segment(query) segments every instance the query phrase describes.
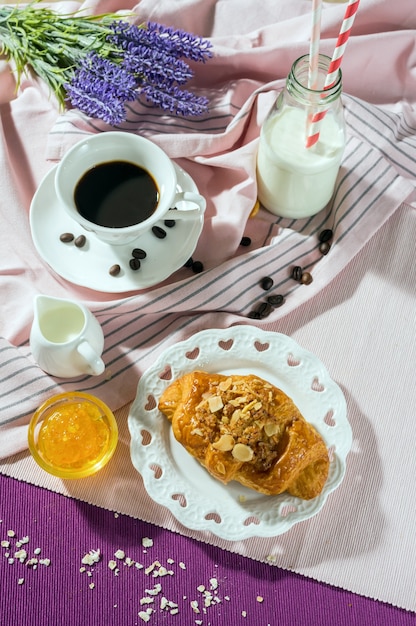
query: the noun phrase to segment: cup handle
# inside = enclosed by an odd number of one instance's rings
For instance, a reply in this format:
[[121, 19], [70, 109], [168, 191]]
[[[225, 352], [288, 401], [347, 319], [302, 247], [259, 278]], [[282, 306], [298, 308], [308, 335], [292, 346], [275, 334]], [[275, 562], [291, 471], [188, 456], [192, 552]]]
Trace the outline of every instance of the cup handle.
[[206, 206], [206, 201], [203, 196], [194, 192], [187, 191], [183, 192], [178, 192], [175, 197], [175, 204], [181, 201], [189, 202], [198, 205], [194, 208], [186, 209], [173, 208], [169, 209], [168, 214], [172, 216], [173, 219], [182, 220], [194, 219], [200, 216], [205, 212]]
[[77, 351], [83, 358], [86, 362], [87, 366], [87, 373], [95, 376], [99, 375], [103, 373], [105, 369], [105, 365], [100, 357], [93, 349], [89, 343], [84, 339], [77, 347]]

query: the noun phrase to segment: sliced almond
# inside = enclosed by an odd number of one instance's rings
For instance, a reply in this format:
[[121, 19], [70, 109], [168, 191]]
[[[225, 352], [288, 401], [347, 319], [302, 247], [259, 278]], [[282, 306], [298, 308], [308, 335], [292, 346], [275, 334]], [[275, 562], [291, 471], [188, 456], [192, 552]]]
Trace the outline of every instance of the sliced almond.
[[[248, 412], [258, 404], [258, 401], [254, 399], [255, 400], [253, 400], [245, 405], [242, 410], [243, 413], [247, 413]], [[261, 402], [260, 404], [259, 402], [260, 406], [259, 408], [261, 408]]]
[[213, 447], [214, 448], [219, 451], [223, 451], [224, 452], [232, 450], [234, 446], [234, 439], [232, 435], [228, 434], [223, 434], [218, 441], [213, 444], [212, 443]]
[[210, 408], [211, 413], [214, 413], [222, 409], [224, 406], [221, 396], [213, 396], [208, 399], [209, 410]]
[[232, 454], [234, 458], [238, 461], [243, 462], [247, 462], [253, 459], [253, 451], [250, 447], [245, 444], [237, 443], [232, 450]]
[[229, 402], [232, 406], [239, 407], [243, 407], [247, 402], [247, 397], [245, 396], [239, 396], [237, 397], [229, 400]]
[[238, 421], [240, 418], [242, 414], [240, 409], [236, 409], [233, 413], [231, 417], [230, 424], [230, 428], [232, 429]]
[[203, 431], [199, 428], [195, 428], [191, 431], [191, 435], [197, 435], [203, 437], [204, 435]]
[[265, 424], [264, 428], [265, 434], [269, 437], [270, 437], [278, 433], [279, 429], [279, 425], [277, 423], [273, 422], [269, 422]]
[[230, 377], [225, 380], [226, 381], [221, 381], [218, 386], [221, 391], [227, 391], [230, 387], [232, 383], [232, 379]]

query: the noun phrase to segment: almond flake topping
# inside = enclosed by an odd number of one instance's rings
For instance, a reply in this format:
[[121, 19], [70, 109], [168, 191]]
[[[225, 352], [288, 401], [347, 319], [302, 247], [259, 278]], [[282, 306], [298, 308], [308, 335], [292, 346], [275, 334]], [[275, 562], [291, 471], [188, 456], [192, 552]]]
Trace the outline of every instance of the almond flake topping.
[[242, 410], [243, 414], [247, 413], [252, 409], [258, 410], [259, 409], [262, 407], [262, 403], [255, 399], [253, 400], [244, 406]]
[[209, 410], [210, 408], [211, 413], [214, 413], [222, 409], [224, 406], [221, 396], [211, 396], [208, 400]]
[[216, 450], [224, 452], [232, 450], [234, 446], [234, 439], [232, 435], [228, 434], [224, 434], [211, 446]]
[[232, 383], [232, 379], [230, 377], [225, 380], [226, 381], [221, 381], [218, 386], [220, 390], [221, 391], [226, 391], [230, 388]]
[[252, 449], [248, 446], [244, 444], [238, 443], [233, 447], [232, 454], [237, 461], [243, 462], [247, 462], [252, 460], [254, 454]]
[[264, 425], [264, 431], [267, 436], [270, 437], [278, 433], [279, 429], [279, 425], [277, 423], [273, 422], [269, 422]]
[[230, 423], [230, 428], [233, 428], [242, 416], [242, 413], [240, 409], [237, 409], [233, 412]]

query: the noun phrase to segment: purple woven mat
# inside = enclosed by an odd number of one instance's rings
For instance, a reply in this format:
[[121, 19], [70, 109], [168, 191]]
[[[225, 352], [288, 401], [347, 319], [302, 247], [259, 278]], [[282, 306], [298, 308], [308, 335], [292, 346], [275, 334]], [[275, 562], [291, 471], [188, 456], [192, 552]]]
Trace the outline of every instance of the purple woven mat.
[[310, 580], [287, 571], [248, 559], [161, 529], [152, 525], [107, 511], [0, 475], [0, 537], [1, 543], [0, 574], [1, 578], [0, 611], [0, 626], [77, 626], [82, 623], [90, 626], [143, 624], [189, 626], [277, 626], [358, 626], [374, 624], [381, 626], [415, 626], [416, 615]]

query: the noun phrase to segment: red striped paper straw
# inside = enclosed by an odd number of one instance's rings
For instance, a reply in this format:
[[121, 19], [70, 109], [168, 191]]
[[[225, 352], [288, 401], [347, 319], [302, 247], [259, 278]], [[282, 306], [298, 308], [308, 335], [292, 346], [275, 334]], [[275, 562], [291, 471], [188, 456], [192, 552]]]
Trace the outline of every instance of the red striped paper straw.
[[[359, 6], [360, 0], [349, 0], [345, 13], [333, 55], [329, 65], [328, 71], [324, 86], [324, 89], [330, 89], [336, 81], [338, 73], [349, 38], [357, 11]], [[310, 125], [309, 132], [306, 142], [306, 147], [309, 148], [316, 144], [319, 138], [319, 131], [320, 123], [325, 116], [326, 111], [322, 111], [313, 116], [312, 124]]]
[[317, 85], [319, 56], [321, 28], [322, 0], [313, 0], [312, 5], [312, 26], [310, 43], [309, 60], [308, 87], [310, 89], [316, 89]]

